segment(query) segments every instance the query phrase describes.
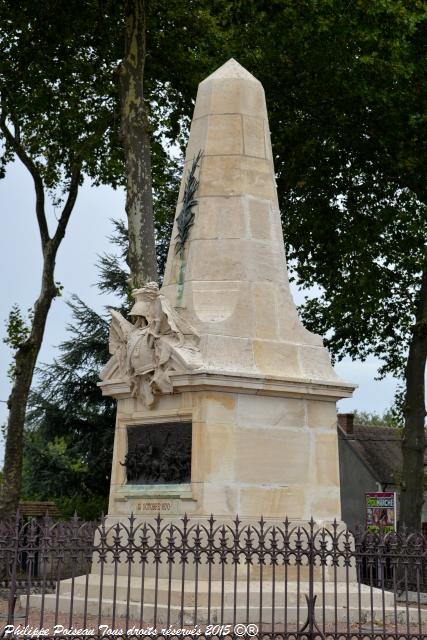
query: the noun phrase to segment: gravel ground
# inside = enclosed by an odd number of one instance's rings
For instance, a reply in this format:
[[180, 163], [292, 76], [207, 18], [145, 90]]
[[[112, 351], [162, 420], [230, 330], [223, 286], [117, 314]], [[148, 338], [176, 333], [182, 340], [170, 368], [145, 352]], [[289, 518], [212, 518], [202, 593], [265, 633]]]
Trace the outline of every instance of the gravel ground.
[[[159, 624], [156, 631], [149, 623], [142, 623], [138, 620], [130, 620], [127, 629], [131, 631], [126, 633], [126, 622], [124, 618], [117, 617], [113, 628], [111, 616], [101, 620], [101, 625], [106, 625], [99, 629], [97, 616], [88, 615], [84, 621], [83, 615], [75, 614], [71, 621], [68, 614], [59, 614], [57, 621], [53, 612], [45, 612], [41, 626], [40, 611], [30, 609], [28, 619], [25, 618], [26, 611], [16, 603], [14, 622], [15, 629], [5, 634], [4, 627], [6, 623], [8, 607], [7, 599], [0, 596], [0, 615], [2, 632], [0, 637], [11, 638], [53, 638], [57, 639], [74, 638], [136, 638], [140, 637], [165, 638], [169, 640], [174, 637], [203, 638], [206, 627], [202, 625], [185, 625], [186, 634], [172, 632], [179, 629], [179, 625], [172, 625], [168, 633], [164, 633], [165, 624]], [[364, 624], [359, 631], [358, 625], [351, 625], [348, 630], [346, 624], [339, 624], [335, 631], [328, 624], [324, 630], [326, 638], [362, 638], [379, 640], [399, 638], [406, 640], [427, 640], [427, 628], [423, 629], [420, 635], [418, 626], [412, 625], [408, 629], [404, 626], [398, 626], [396, 637], [394, 624], [381, 627]], [[264, 625], [262, 629], [263, 635], [272, 633], [271, 626]], [[274, 632], [283, 634], [283, 625], [276, 625]], [[296, 628], [288, 627], [287, 632], [295, 635]], [[64, 626], [64, 631], [55, 630], [55, 624]], [[213, 637], [230, 638], [234, 636], [222, 634]], [[132, 628], [136, 628], [136, 633], [132, 633]], [[239, 636], [235, 633], [234, 638]], [[245, 635], [246, 639], [251, 636]], [[321, 638], [321, 634], [316, 637]]]

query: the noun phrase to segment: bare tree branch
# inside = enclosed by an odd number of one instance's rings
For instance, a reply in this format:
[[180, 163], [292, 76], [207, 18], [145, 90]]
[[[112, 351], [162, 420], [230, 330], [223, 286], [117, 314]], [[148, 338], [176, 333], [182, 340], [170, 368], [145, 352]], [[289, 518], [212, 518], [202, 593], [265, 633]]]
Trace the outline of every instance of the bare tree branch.
[[68, 191], [68, 196], [59, 219], [56, 231], [52, 240], [53, 250], [56, 252], [65, 234], [66, 228], [74, 206], [77, 197], [81, 174], [82, 160], [85, 156], [93, 147], [99, 139], [107, 130], [114, 120], [112, 112], [106, 112], [99, 119], [97, 125], [94, 129], [93, 133], [83, 142], [77, 153], [77, 159], [71, 173], [70, 185]]
[[56, 252], [61, 242], [64, 237], [67, 225], [74, 207], [78, 192], [81, 175], [81, 163], [78, 163], [72, 170], [67, 199], [62, 210], [55, 233], [52, 239], [53, 250]]
[[36, 196], [36, 213], [43, 252], [44, 251], [50, 239], [45, 211], [45, 195], [41, 176], [35, 164], [27, 154], [24, 148], [20, 142], [20, 136], [14, 136], [7, 125], [5, 115], [1, 112], [0, 119], [0, 128], [7, 141], [13, 149], [18, 157], [32, 176], [34, 184]]

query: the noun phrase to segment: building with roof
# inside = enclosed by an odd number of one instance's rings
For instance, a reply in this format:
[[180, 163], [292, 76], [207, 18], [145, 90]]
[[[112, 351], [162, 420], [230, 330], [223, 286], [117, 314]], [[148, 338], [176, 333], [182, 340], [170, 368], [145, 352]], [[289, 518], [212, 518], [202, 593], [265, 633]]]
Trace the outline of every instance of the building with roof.
[[[399, 429], [383, 426], [371, 426], [355, 424], [353, 414], [338, 414], [338, 440], [339, 452], [342, 519], [350, 529], [354, 529], [357, 524], [364, 526], [365, 522], [365, 492], [394, 491], [398, 493], [399, 480], [402, 466], [401, 433]], [[422, 519], [424, 529], [427, 524], [427, 500], [425, 499]], [[427, 461], [425, 456], [425, 466]]]

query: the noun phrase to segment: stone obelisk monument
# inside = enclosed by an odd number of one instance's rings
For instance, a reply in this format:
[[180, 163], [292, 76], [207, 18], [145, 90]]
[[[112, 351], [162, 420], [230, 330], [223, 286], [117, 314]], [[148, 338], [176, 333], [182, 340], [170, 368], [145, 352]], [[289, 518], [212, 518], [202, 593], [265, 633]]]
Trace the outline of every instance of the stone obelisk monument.
[[341, 517], [336, 424], [336, 400], [351, 396], [354, 386], [338, 379], [320, 337], [307, 331], [299, 320], [289, 287], [264, 92], [260, 82], [234, 60], [230, 60], [199, 85], [162, 291], [152, 283], [134, 293], [136, 302], [131, 314], [137, 317], [136, 326], [117, 316], [113, 322], [110, 344], [112, 359], [102, 373], [102, 393], [117, 397], [117, 422], [109, 510], [110, 516], [146, 515], [235, 516], [253, 520], [259, 517], [328, 520]]
[[[246, 524], [265, 518], [282, 522], [286, 515], [295, 521], [340, 519], [340, 501], [335, 400], [350, 396], [354, 387], [341, 381], [335, 374], [321, 340], [301, 326], [289, 289], [264, 94], [261, 84], [232, 59], [199, 85], [163, 288], [152, 282], [135, 291], [129, 321], [113, 310], [110, 337], [111, 359], [101, 374], [103, 393], [117, 398], [117, 416], [107, 532], [112, 547], [92, 565], [92, 574], [62, 581], [55, 594], [31, 595], [31, 604], [52, 611], [86, 610], [97, 615], [121, 615], [154, 623], [226, 623], [247, 621], [268, 624], [289, 623], [310, 636], [309, 611], [318, 596], [324, 621], [361, 621], [386, 608], [391, 620], [406, 619], [409, 610], [397, 607], [391, 595], [361, 584], [352, 584], [354, 567], [314, 566], [310, 586], [310, 568], [294, 559], [287, 565], [255, 557], [242, 556], [242, 537], [237, 558], [223, 555], [218, 541], [213, 561], [204, 547], [209, 528], [202, 526], [212, 513], [221, 524], [238, 514]], [[169, 536], [168, 521], [185, 513], [203, 524], [184, 540], [183, 522]], [[147, 521], [136, 532], [127, 518], [132, 512]], [[159, 538], [151, 516], [166, 516]], [[127, 532], [138, 553], [127, 555]], [[214, 525], [232, 539], [235, 529]], [[362, 613], [348, 603], [362, 602]], [[118, 519], [124, 527], [112, 527]], [[314, 634], [322, 635], [316, 625]]]

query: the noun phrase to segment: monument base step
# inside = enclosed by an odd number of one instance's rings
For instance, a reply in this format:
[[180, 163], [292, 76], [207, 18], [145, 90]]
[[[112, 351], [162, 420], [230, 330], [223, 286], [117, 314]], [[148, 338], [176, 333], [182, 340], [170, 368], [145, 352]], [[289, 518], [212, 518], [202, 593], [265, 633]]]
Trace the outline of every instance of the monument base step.
[[[199, 581], [196, 589], [195, 581], [186, 581], [183, 596], [181, 580], [169, 580], [149, 578], [145, 580], [142, 594], [140, 578], [131, 578], [129, 590], [127, 577], [107, 575], [103, 577], [101, 591], [99, 574], [91, 574], [82, 576], [60, 582], [55, 593], [30, 595], [28, 605], [32, 609], [65, 614], [81, 615], [85, 613], [97, 617], [101, 609], [101, 624], [106, 620], [108, 624], [114, 614], [116, 618], [129, 617], [130, 623], [139, 623], [142, 614], [143, 624], [179, 624], [181, 620], [181, 599], [183, 603], [183, 621], [184, 625], [199, 624], [231, 624], [235, 621], [255, 623], [272, 624], [273, 592], [271, 583], [262, 584], [262, 617], [260, 613], [260, 582], [250, 583], [248, 608], [246, 583], [237, 583], [236, 590], [233, 582], [211, 582]], [[420, 620], [417, 606], [407, 607], [394, 601], [394, 594], [354, 583], [328, 583], [314, 582], [313, 591], [316, 596], [316, 622], [363, 623], [377, 623], [417, 624]], [[288, 582], [275, 584], [274, 593], [274, 623], [303, 624], [307, 615], [306, 596], [309, 592], [309, 583]], [[427, 623], [427, 609], [421, 609], [422, 623]], [[21, 596], [20, 603], [23, 608], [27, 606], [27, 596]], [[195, 619], [196, 599], [197, 603], [197, 619]]]

